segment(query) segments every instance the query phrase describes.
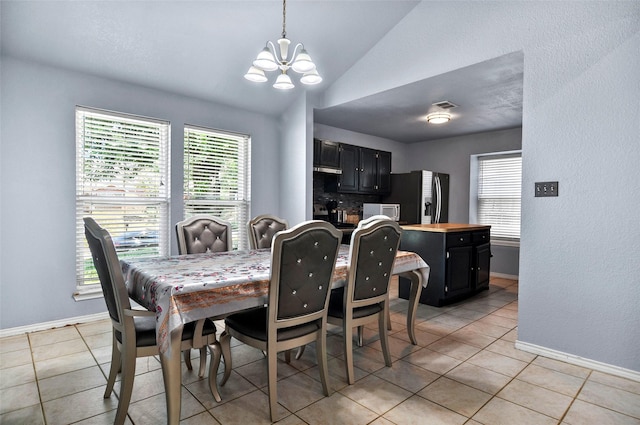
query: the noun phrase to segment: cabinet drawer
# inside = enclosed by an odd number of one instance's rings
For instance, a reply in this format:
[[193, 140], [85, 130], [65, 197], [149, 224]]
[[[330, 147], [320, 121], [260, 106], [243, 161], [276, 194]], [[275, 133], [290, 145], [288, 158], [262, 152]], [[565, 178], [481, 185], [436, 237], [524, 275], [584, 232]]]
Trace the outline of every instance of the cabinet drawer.
[[486, 230], [488, 231], [481, 231], [473, 232], [471, 236], [473, 244], [479, 244], [487, 242], [491, 241], [490, 240], [490, 231]]
[[467, 245], [471, 244], [471, 234], [468, 232], [461, 232], [457, 233], [449, 233], [446, 237], [446, 241], [447, 247], [451, 247]]

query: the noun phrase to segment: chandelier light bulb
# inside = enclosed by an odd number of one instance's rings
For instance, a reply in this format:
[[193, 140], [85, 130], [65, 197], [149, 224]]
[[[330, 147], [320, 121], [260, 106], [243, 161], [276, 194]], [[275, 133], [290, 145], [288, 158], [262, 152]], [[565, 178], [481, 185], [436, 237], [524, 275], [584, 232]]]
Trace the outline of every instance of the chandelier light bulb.
[[273, 85], [274, 88], [283, 90], [287, 90], [291, 89], [295, 87], [291, 80], [291, 79], [284, 71], [283, 73], [279, 75], [276, 81]]
[[260, 69], [254, 66], [251, 66], [247, 72], [244, 77], [248, 80], [254, 82], [266, 82], [267, 78], [263, 70]]
[[302, 49], [300, 53], [297, 55], [296, 60], [292, 63], [292, 68], [295, 72], [302, 73], [306, 73], [311, 71], [315, 68], [315, 64], [312, 61], [306, 50]]
[[277, 64], [273, 55], [270, 51], [268, 47], [265, 47], [258, 55], [256, 59], [253, 63], [253, 67], [254, 66], [264, 71], [273, 71], [279, 68]]
[[311, 71], [304, 73], [303, 77], [300, 78], [301, 83], [308, 85], [314, 85], [320, 83], [322, 80], [322, 78], [315, 69], [312, 69]]

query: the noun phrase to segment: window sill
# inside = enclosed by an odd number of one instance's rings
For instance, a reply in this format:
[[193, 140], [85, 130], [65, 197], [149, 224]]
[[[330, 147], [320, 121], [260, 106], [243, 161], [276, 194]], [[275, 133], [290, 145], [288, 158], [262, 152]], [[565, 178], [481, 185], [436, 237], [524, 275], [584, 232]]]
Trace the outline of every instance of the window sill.
[[83, 301], [92, 299], [103, 298], [102, 288], [98, 285], [97, 287], [85, 288], [78, 288], [76, 292], [73, 293], [73, 297], [75, 301]]
[[513, 247], [518, 248], [520, 247], [520, 241], [518, 240], [514, 240], [496, 239], [492, 239], [491, 242], [492, 245], [497, 246]]

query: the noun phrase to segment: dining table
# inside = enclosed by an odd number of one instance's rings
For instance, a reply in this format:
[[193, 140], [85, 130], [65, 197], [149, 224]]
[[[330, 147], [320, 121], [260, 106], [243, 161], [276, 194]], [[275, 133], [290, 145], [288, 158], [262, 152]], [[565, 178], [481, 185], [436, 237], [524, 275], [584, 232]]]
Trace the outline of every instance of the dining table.
[[[271, 249], [262, 249], [157, 257], [120, 259], [120, 263], [130, 298], [141, 306], [156, 313], [156, 332], [166, 394], [167, 414], [167, 424], [179, 424], [181, 403], [181, 373], [180, 348], [183, 326], [188, 323], [212, 317], [218, 317], [249, 309], [267, 305], [271, 260]], [[414, 322], [421, 291], [427, 285], [430, 269], [428, 264], [416, 253], [407, 251], [397, 251], [392, 274], [408, 278], [411, 282], [407, 319], [407, 333], [412, 344], [417, 345]], [[344, 286], [347, 280], [350, 245], [340, 245], [332, 282], [332, 289]]]

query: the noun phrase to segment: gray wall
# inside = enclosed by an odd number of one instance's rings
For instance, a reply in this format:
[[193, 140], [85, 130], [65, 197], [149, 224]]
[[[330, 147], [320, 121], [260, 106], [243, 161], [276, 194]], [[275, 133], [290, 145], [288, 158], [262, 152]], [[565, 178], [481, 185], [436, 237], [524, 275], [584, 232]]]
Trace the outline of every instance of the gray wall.
[[312, 214], [311, 202], [312, 186], [312, 166], [313, 144], [311, 134], [311, 125], [308, 125], [307, 118], [310, 114], [305, 95], [303, 93], [283, 115], [280, 121], [282, 135], [280, 145], [280, 153], [283, 166], [279, 168], [274, 168], [271, 172], [279, 173], [280, 182], [279, 191], [281, 195], [281, 205], [282, 217], [286, 219], [291, 226], [311, 218]]
[[250, 134], [252, 138], [252, 210], [279, 213], [279, 175], [274, 170], [280, 169], [278, 122], [261, 115], [184, 97], [25, 62], [2, 56], [1, 65], [2, 119], [0, 157], [0, 227], [3, 231], [0, 235], [0, 329], [8, 328], [103, 312], [105, 308], [103, 299], [75, 302], [72, 297], [75, 287], [75, 105], [81, 105], [171, 120], [172, 190], [171, 223], [182, 219], [182, 158], [183, 124], [187, 123]]
[[[324, 93], [325, 107], [339, 104], [516, 51], [524, 52], [524, 101], [522, 134], [523, 174], [522, 240], [520, 245], [518, 338], [521, 343], [634, 371], [640, 371], [640, 256], [640, 228], [637, 217], [640, 210], [640, 182], [637, 169], [640, 162], [640, 83], [640, 3], [636, 1], [582, 2], [527, 2], [425, 1], [418, 5], [355, 65]], [[560, 197], [555, 198], [533, 198], [533, 182], [558, 180]]]

